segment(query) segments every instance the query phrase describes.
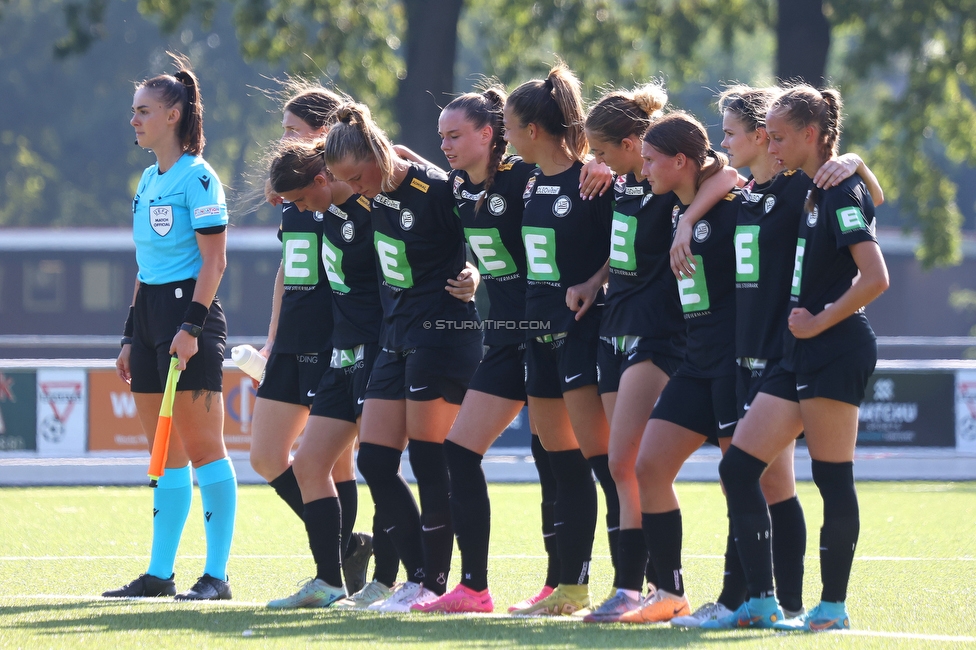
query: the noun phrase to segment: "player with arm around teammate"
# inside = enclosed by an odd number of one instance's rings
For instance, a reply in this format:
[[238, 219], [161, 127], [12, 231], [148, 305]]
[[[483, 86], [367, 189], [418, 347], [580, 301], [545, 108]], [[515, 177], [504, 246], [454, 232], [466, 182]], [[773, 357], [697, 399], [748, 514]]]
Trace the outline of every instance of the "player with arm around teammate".
[[[851, 622], [844, 602], [859, 530], [859, 512], [853, 474], [853, 459], [857, 430], [858, 407], [877, 358], [876, 339], [862, 309], [888, 287], [887, 269], [874, 233], [874, 205], [862, 179], [853, 176], [824, 191], [810, 183], [797, 235], [790, 289], [790, 314], [782, 362], [773, 370], [795, 384], [802, 426], [810, 453], [813, 478], [824, 500], [824, 519], [819, 543], [823, 586], [820, 604], [801, 618], [784, 621], [772, 590], [769, 517], [757, 483], [767, 464], [792, 442], [795, 405], [760, 388], [719, 467], [727, 493], [739, 553], [746, 576], [749, 599], [732, 614], [711, 623], [707, 627], [798, 627], [805, 630], [848, 629]], [[800, 169], [813, 179], [822, 165], [835, 154], [841, 126], [841, 100], [838, 92], [801, 85], [783, 91], [773, 102], [766, 117], [770, 154], [787, 169]]]
[[[583, 619], [588, 622], [614, 622], [624, 613], [640, 606], [645, 569], [650, 592], [658, 581], [647, 558], [635, 468], [640, 441], [653, 406], [683, 356], [685, 328], [669, 265], [672, 209], [677, 197], [671, 192], [656, 194], [642, 174], [641, 137], [668, 101], [663, 87], [650, 82], [631, 91], [614, 91], [605, 95], [590, 110], [585, 123], [586, 137], [597, 159], [607, 162], [618, 175], [614, 188], [614, 210], [610, 241], [609, 282], [600, 333], [599, 368], [599, 388], [610, 425], [609, 464], [620, 502], [620, 521], [614, 590], [606, 601]], [[726, 195], [737, 179], [735, 171], [729, 168], [708, 178], [688, 209], [703, 214]]]
[[[139, 270], [134, 299], [125, 328], [121, 352], [116, 363], [118, 375], [130, 384], [140, 419], [151, 445], [171, 356], [178, 356], [181, 373], [173, 406], [173, 429], [165, 471], [153, 493], [153, 542], [148, 570], [131, 583], [102, 595], [108, 597], [147, 597], [175, 595], [177, 600], [218, 600], [232, 598], [226, 567], [234, 531], [237, 500], [236, 474], [223, 441], [222, 367], [227, 326], [216, 293], [226, 262], [226, 204], [220, 180], [202, 157], [204, 145], [202, 101], [197, 80], [184, 57], [173, 56], [179, 70], [173, 75], [162, 74], [137, 84], [132, 105], [136, 144], [153, 152], [157, 162], [143, 172], [133, 202], [133, 233]], [[176, 594], [174, 575], [175, 558], [192, 497], [191, 464], [195, 470], [204, 508], [207, 555], [203, 574], [189, 590]]]
[[[384, 313], [379, 352], [367, 387], [360, 436], [358, 464], [380, 513], [390, 521], [389, 531], [407, 572], [407, 581], [392, 596], [369, 607], [378, 611], [401, 612], [445, 594], [454, 540], [449, 503], [449, 479], [442, 444], [456, 416], [467, 385], [482, 356], [482, 338], [472, 290], [464, 303], [447, 290], [445, 283], [467, 277], [462, 226], [453, 211], [453, 196], [445, 174], [438, 169], [400, 159], [363, 104], [347, 104], [339, 109], [339, 123], [329, 133], [324, 156], [334, 177], [370, 199], [374, 244], [380, 275], [380, 297]], [[399, 471], [400, 455], [406, 445], [420, 494], [422, 516]]]

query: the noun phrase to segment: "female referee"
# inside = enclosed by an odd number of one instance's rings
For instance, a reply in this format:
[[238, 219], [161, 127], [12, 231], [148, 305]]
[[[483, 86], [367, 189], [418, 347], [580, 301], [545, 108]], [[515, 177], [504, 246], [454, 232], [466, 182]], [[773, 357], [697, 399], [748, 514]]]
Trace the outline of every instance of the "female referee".
[[[261, 353], [269, 359], [258, 390], [252, 417], [251, 465], [303, 521], [305, 510], [319, 508], [303, 497], [290, 457], [295, 440], [305, 431], [310, 416], [322, 415], [314, 408], [317, 388], [328, 368], [332, 350], [333, 319], [332, 300], [320, 251], [323, 237], [323, 219], [321, 214], [299, 209], [293, 202], [283, 202], [278, 236], [282, 243], [282, 260], [276, 277], [268, 336]], [[358, 507], [358, 494], [353, 464], [353, 445], [349, 446], [334, 464], [331, 477], [340, 506], [343, 570], [350, 595], [362, 588], [372, 545], [369, 535], [352, 533]], [[288, 80], [284, 88], [290, 95], [283, 108], [281, 141], [312, 140], [325, 135], [343, 98], [331, 90], [299, 80]], [[282, 203], [281, 198], [272, 192], [268, 198], [274, 204]], [[318, 585], [312, 580], [307, 587], [312, 590]]]
[[[605, 161], [618, 175], [614, 188], [615, 202], [610, 241], [609, 280], [598, 353], [599, 389], [610, 426], [609, 461], [620, 504], [620, 526], [613, 594], [601, 605], [583, 619], [588, 622], [614, 622], [623, 613], [639, 607], [646, 568], [651, 592], [658, 581], [649, 562], [641, 525], [641, 510], [635, 469], [640, 441], [652, 408], [681, 361], [684, 350], [685, 329], [669, 263], [672, 209], [677, 199], [673, 192], [654, 192], [642, 174], [641, 137], [667, 102], [667, 95], [661, 86], [650, 82], [631, 91], [614, 91], [605, 95], [591, 109], [585, 121], [586, 138], [597, 159]], [[724, 197], [737, 180], [736, 172], [730, 168], [705, 180], [688, 211], [701, 215]]]
[[[380, 274], [380, 296], [384, 315], [377, 358], [366, 390], [357, 463], [379, 511], [390, 523], [388, 529], [407, 572], [407, 581], [388, 598], [369, 606], [377, 611], [402, 612], [442, 595], [446, 590], [454, 538], [449, 501], [449, 480], [443, 446], [471, 377], [482, 357], [480, 322], [473, 302], [475, 269], [466, 267], [463, 231], [453, 211], [453, 196], [445, 175], [440, 169], [400, 159], [364, 104], [344, 104], [337, 113], [339, 122], [329, 131], [325, 151], [326, 162], [335, 179], [370, 199], [375, 252]], [[399, 471], [400, 455], [406, 445], [420, 495], [422, 516]]]
[[[137, 84], [132, 105], [136, 143], [156, 155], [156, 163], [143, 172], [133, 202], [133, 232], [139, 269], [134, 298], [124, 330], [122, 350], [116, 363], [118, 376], [130, 384], [141, 421], [151, 444], [171, 356], [178, 356], [181, 373], [173, 406], [173, 429], [166, 470], [153, 494], [153, 544], [147, 572], [123, 587], [103, 593], [107, 597], [147, 597], [175, 595], [177, 600], [230, 600], [227, 565], [234, 529], [237, 500], [237, 479], [223, 441], [222, 367], [227, 325], [215, 294], [226, 264], [226, 203], [220, 180], [204, 159], [203, 107], [197, 80], [184, 57], [172, 55], [179, 70], [173, 75], [160, 75]], [[175, 557], [192, 498], [191, 463], [195, 470], [203, 504], [207, 555], [203, 574], [189, 590], [176, 595], [174, 575]]]
[[[719, 468], [726, 490], [738, 548], [747, 581], [749, 599], [730, 615], [707, 623], [703, 627], [791, 627], [813, 631], [850, 628], [850, 618], [844, 603], [859, 530], [859, 512], [853, 473], [853, 460], [857, 431], [858, 406], [877, 359], [877, 343], [862, 308], [889, 287], [887, 269], [874, 233], [874, 205], [862, 179], [853, 176], [824, 191], [810, 183], [797, 236], [790, 294], [789, 330], [781, 363], [773, 369], [740, 425]], [[823, 587], [820, 604], [803, 616], [785, 621], [772, 590], [769, 514], [758, 483], [764, 470], [795, 438], [795, 406], [765, 386], [793, 383], [799, 402], [801, 420], [811, 458], [813, 478], [825, 503], [819, 546]], [[766, 117], [770, 153], [788, 169], [800, 169], [813, 179], [822, 165], [835, 154], [841, 126], [841, 100], [838, 92], [800, 85], [782, 92], [773, 102]]]

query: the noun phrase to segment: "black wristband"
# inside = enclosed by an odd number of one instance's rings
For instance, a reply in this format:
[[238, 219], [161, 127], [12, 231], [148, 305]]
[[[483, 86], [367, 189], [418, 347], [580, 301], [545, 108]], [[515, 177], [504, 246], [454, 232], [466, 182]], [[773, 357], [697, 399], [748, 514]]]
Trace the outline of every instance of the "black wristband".
[[202, 327], [204, 325], [209, 312], [209, 308], [200, 303], [195, 301], [191, 301], [185, 313], [183, 322]]
[[133, 341], [132, 337], [130, 336], [123, 336], [120, 343], [120, 347], [124, 347], [126, 345], [131, 345]]
[[134, 306], [130, 305], [127, 317], [124, 326], [123, 333], [123, 337], [131, 338], [133, 336], [134, 322]]

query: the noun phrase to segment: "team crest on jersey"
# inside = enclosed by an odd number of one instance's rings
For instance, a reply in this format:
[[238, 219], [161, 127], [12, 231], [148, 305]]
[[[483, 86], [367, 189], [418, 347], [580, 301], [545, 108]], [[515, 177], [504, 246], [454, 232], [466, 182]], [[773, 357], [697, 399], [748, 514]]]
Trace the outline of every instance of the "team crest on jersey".
[[453, 193], [456, 198], [460, 198], [459, 190], [464, 180], [459, 176], [455, 176], [453, 183]]
[[776, 203], [776, 196], [770, 194], [765, 197], [763, 205], [764, 211], [765, 214], [769, 214], [774, 207]]
[[673, 207], [671, 219], [672, 225], [672, 229], [676, 228], [676, 224], [680, 215], [680, 209], [678, 205], [676, 205]]
[[819, 213], [818, 206], [814, 206], [813, 210], [807, 214], [806, 224], [810, 227], [814, 227], [818, 220]]
[[160, 236], [166, 236], [170, 231], [174, 222], [172, 206], [165, 205], [161, 206], [153, 206], [149, 208], [150, 224], [153, 230]]
[[525, 187], [522, 197], [525, 201], [530, 198], [537, 179], [536, 176], [531, 176], [528, 180]]
[[487, 202], [488, 211], [494, 216], [501, 216], [506, 210], [507, 204], [504, 198], [500, 195], [496, 193], [491, 195], [488, 199]]
[[560, 195], [553, 204], [552, 211], [556, 217], [564, 217], [569, 213], [572, 207], [572, 201], [565, 195]]
[[619, 194], [624, 194], [626, 187], [626, 176], [621, 175], [616, 178], [614, 186], [614, 191]]
[[401, 210], [400, 219], [400, 225], [403, 230], [410, 230], [413, 226], [415, 221], [415, 217], [412, 211], [408, 209]]
[[351, 242], [355, 237], [355, 227], [353, 221], [347, 221], [340, 227], [340, 233], [344, 241]]
[[324, 217], [324, 213], [319, 211], [314, 211], [313, 214], [313, 218], [316, 222], [320, 222], [323, 221]]
[[707, 240], [710, 235], [711, 229], [710, 225], [706, 220], [701, 220], [695, 225], [693, 233], [693, 239], [700, 244]]

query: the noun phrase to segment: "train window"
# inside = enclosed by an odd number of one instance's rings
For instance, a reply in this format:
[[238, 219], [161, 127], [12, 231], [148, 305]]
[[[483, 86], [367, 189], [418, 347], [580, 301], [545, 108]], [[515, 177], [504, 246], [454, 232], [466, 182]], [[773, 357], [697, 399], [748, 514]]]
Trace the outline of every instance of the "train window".
[[122, 307], [123, 295], [122, 283], [124, 270], [123, 265], [106, 260], [90, 259], [82, 262], [81, 269], [81, 300], [82, 308], [87, 311], [113, 311]]
[[23, 268], [24, 309], [28, 312], [59, 312], [64, 310], [66, 289], [65, 284], [65, 263], [61, 260], [25, 260]]

